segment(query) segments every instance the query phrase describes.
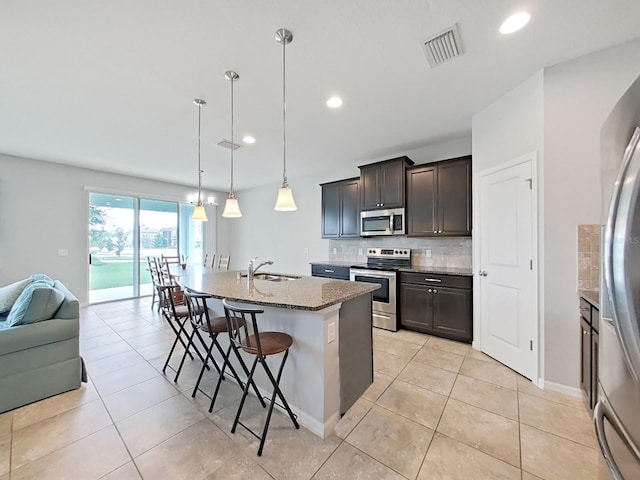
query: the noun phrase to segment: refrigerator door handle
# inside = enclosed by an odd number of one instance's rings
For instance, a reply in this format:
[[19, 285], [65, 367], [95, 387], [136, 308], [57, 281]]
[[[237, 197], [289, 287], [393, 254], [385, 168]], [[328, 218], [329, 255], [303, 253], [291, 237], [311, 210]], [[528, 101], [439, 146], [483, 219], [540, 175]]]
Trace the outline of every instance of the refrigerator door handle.
[[606, 437], [604, 423], [605, 417], [626, 446], [638, 460], [638, 452], [630, 444], [626, 434], [621, 428], [615, 415], [608, 415], [607, 407], [600, 399], [595, 406], [593, 419], [595, 427], [597, 440], [606, 463], [609, 470], [612, 475], [614, 480], [625, 480], [625, 479], [616, 463]]

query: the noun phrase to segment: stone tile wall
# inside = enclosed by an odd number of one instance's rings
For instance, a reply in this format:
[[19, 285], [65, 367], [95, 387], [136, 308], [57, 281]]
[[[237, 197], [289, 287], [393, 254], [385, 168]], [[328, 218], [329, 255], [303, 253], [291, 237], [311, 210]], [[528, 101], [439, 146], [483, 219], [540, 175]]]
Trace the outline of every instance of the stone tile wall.
[[577, 233], [578, 241], [578, 287], [582, 289], [599, 290], [600, 285], [601, 247], [601, 226], [596, 224], [594, 225], [578, 225]]
[[329, 260], [337, 261], [366, 262], [366, 249], [371, 247], [390, 248], [410, 248], [412, 253], [412, 264], [424, 266], [441, 266], [463, 268], [472, 268], [472, 240], [468, 237], [419, 238], [402, 236], [390, 237], [380, 237], [353, 239], [330, 240], [330, 247]]

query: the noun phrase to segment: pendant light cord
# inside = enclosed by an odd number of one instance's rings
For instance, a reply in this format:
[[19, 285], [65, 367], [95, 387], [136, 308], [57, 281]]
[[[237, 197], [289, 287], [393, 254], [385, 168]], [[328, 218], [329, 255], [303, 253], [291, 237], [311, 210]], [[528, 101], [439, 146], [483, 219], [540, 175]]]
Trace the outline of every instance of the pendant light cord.
[[201, 167], [201, 116], [202, 104], [198, 104], [198, 182], [199, 180], [198, 189], [198, 206], [202, 205], [201, 196], [201, 176], [202, 172]]
[[235, 147], [234, 140], [234, 83], [235, 79], [233, 77], [230, 79], [231, 87], [231, 181], [229, 198], [235, 198], [234, 189], [234, 151]]
[[287, 175], [286, 164], [286, 67], [286, 59], [285, 50], [287, 42], [284, 40], [282, 41], [283, 49], [283, 182], [282, 187], [288, 187]]

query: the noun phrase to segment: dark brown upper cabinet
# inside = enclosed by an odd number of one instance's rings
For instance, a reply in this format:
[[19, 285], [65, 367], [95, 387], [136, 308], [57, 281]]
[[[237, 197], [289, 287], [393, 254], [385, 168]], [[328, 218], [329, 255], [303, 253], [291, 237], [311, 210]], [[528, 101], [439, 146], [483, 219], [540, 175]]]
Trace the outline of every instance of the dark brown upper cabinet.
[[471, 236], [471, 155], [446, 161], [421, 165], [406, 170], [407, 196], [406, 214], [407, 234], [414, 236]]
[[407, 166], [413, 165], [413, 161], [406, 157], [406, 156], [401, 157], [359, 167], [361, 172], [360, 180], [361, 194], [360, 192], [361, 204], [361, 210], [369, 210], [393, 208], [400, 208], [405, 206], [405, 173]]
[[322, 184], [322, 238], [346, 238], [359, 237], [360, 233], [359, 228], [359, 221], [360, 213], [359, 202], [360, 198], [359, 191], [359, 178], [350, 179]]

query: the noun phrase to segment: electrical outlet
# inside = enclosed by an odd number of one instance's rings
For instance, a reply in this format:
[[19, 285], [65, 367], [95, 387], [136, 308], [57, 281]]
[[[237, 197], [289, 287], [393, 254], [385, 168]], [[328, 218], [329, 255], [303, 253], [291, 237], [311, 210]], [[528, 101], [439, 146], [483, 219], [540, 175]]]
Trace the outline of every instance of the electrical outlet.
[[305, 247], [303, 250], [304, 255], [305, 254], [309, 254], [309, 248]]
[[358, 250], [358, 255], [361, 256], [363, 255], [363, 251], [360, 247]]
[[426, 249], [425, 251], [425, 255], [427, 258], [431, 258], [432, 256], [431, 251], [430, 249]]
[[331, 343], [335, 341], [336, 339], [336, 322], [332, 322], [328, 324], [327, 333], [327, 343]]
[[337, 248], [333, 248], [332, 252], [334, 255], [337, 254]]
[[67, 249], [58, 249], [58, 255], [61, 256], [68, 256], [69, 254], [69, 250]]

